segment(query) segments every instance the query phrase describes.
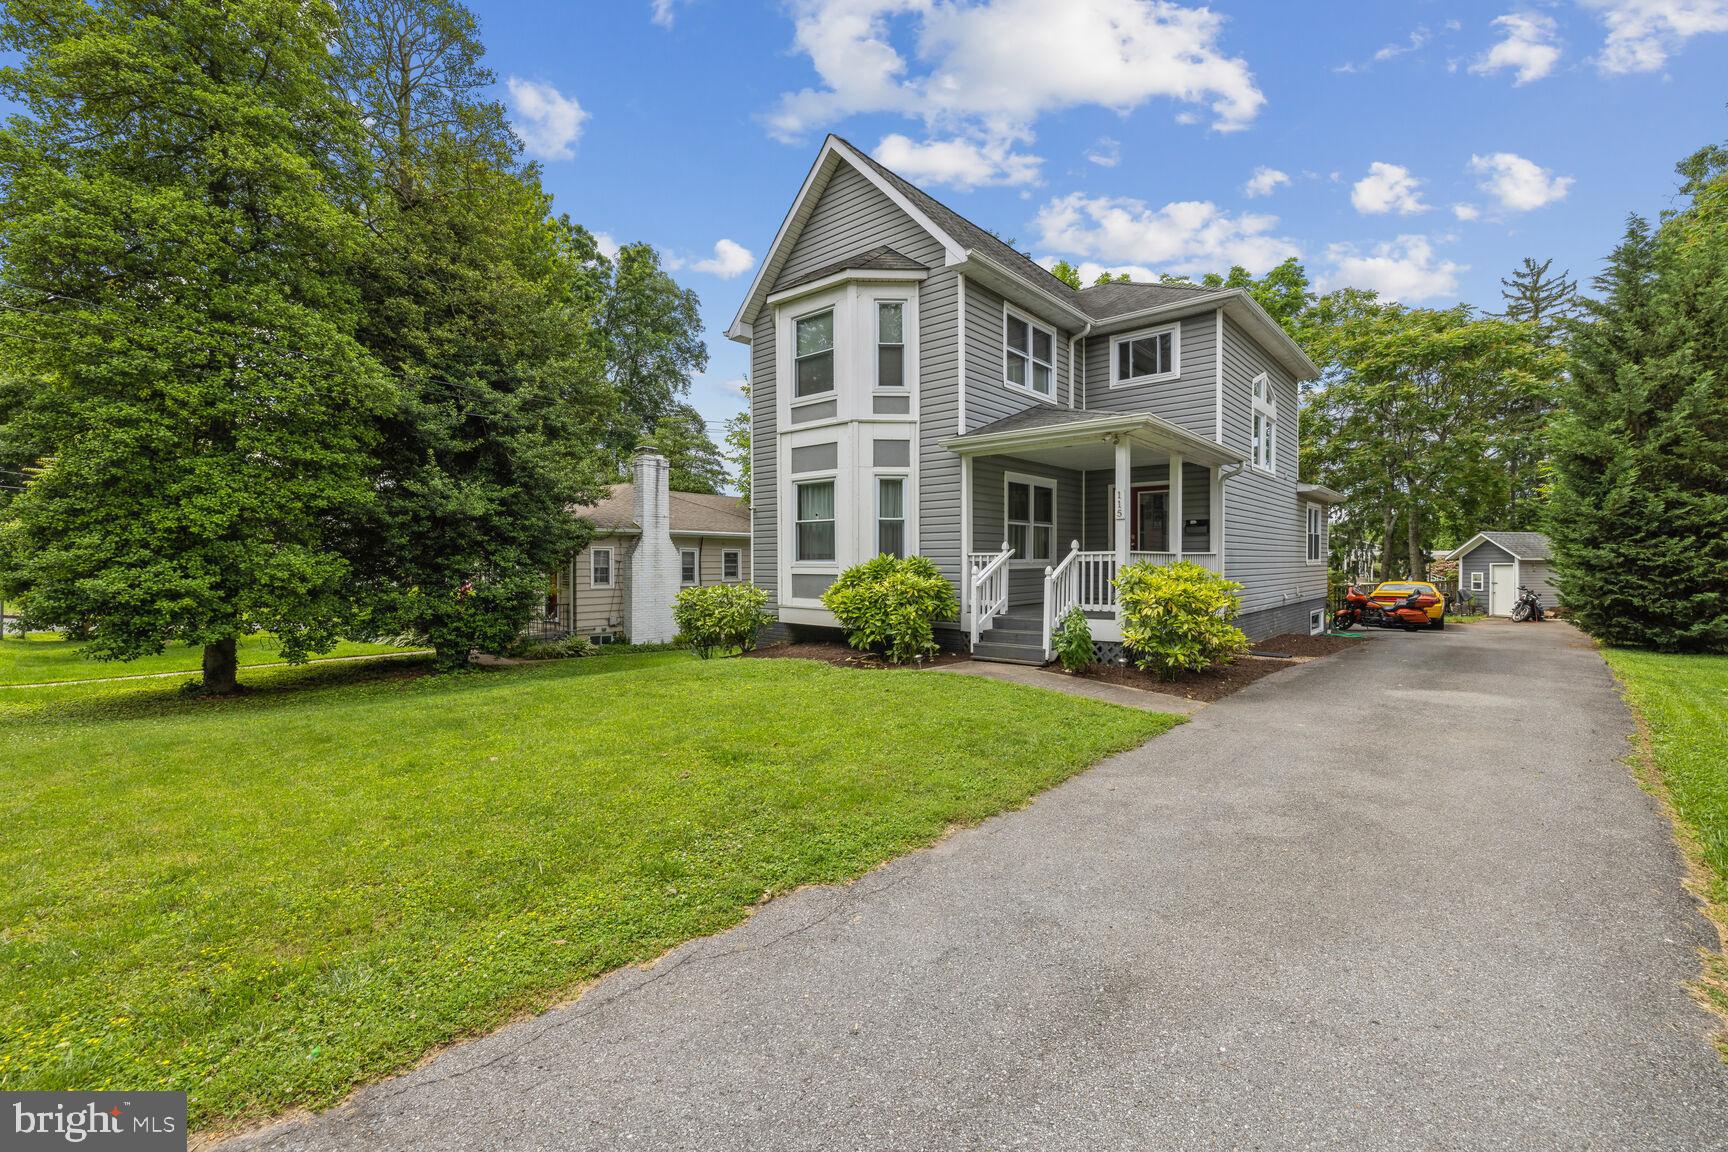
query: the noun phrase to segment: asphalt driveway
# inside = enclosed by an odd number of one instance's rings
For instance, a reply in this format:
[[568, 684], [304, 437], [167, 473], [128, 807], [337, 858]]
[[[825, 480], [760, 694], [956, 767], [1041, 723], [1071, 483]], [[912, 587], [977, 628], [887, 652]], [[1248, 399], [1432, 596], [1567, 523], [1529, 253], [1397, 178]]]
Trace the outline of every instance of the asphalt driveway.
[[808, 889], [771, 904], [745, 925], [604, 981], [575, 1004], [455, 1049], [321, 1117], [256, 1133], [235, 1147], [282, 1149], [1275, 1148], [1728, 1148], [1728, 1073], [1710, 1044], [1716, 1023], [1684, 991], [1713, 935], [1681, 887], [1682, 869], [1663, 818], [1621, 764], [1631, 723], [1600, 658], [1565, 625], [1484, 625], [1419, 635], [1383, 634], [1356, 651], [1276, 675], [1010, 814], [889, 865], [847, 888]]

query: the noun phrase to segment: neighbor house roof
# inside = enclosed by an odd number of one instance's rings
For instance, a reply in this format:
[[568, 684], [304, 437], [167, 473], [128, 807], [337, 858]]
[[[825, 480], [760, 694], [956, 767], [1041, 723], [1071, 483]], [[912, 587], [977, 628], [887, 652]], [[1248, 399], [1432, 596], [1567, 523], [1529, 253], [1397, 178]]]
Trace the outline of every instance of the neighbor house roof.
[[[674, 535], [748, 535], [750, 531], [749, 505], [739, 496], [689, 493], [674, 491], [669, 493], [670, 527]], [[635, 492], [633, 483], [614, 484], [595, 505], [575, 507], [572, 511], [591, 522], [599, 534], [631, 534], [641, 532], [635, 517]]]
[[1482, 531], [1463, 545], [1447, 554], [1448, 559], [1460, 559], [1483, 542], [1494, 544], [1519, 560], [1546, 561], [1551, 558], [1549, 539], [1543, 533], [1524, 531]]

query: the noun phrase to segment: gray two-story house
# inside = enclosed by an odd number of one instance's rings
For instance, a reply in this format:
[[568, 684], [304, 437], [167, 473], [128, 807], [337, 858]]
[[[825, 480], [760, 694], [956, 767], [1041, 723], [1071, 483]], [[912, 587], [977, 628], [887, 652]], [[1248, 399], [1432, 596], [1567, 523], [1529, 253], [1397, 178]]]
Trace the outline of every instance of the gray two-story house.
[[752, 571], [786, 625], [834, 627], [820, 596], [841, 570], [883, 552], [929, 556], [953, 583], [962, 606], [957, 638], [981, 657], [1044, 661], [1051, 628], [1073, 606], [1084, 610], [1101, 647], [1120, 642], [1113, 577], [1128, 562], [1194, 560], [1243, 584], [1240, 625], [1251, 638], [1320, 629], [1325, 616], [1328, 507], [1338, 494], [1297, 482], [1298, 381], [1316, 376], [1316, 366], [1247, 293], [1188, 285], [1115, 283], [1076, 290], [836, 136], [829, 137], [795, 198], [727, 335], [752, 347]]

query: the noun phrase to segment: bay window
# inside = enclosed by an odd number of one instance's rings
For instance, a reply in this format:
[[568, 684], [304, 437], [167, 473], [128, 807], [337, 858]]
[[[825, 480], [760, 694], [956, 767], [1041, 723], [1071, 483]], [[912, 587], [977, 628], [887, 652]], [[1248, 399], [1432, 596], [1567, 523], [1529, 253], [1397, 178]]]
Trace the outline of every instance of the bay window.
[[795, 376], [794, 397], [802, 397], [831, 392], [834, 388], [834, 311], [829, 310], [798, 319], [795, 324]]
[[799, 561], [835, 561], [835, 483], [831, 480], [796, 483], [795, 520], [795, 559]]
[[905, 477], [879, 477], [877, 481], [877, 552], [903, 559], [906, 545], [905, 528]]
[[904, 304], [898, 301], [879, 301], [877, 305], [877, 367], [876, 386], [882, 388], [899, 388], [905, 385]]

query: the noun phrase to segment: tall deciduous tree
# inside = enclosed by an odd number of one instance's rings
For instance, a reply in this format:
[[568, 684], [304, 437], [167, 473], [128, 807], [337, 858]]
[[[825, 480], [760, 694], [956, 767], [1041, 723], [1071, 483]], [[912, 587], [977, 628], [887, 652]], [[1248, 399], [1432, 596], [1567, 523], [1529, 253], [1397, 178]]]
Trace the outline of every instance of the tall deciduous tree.
[[1655, 230], [1634, 216], [1604, 272], [1593, 280], [1601, 299], [1587, 302], [1572, 342], [1571, 373], [1553, 432], [1555, 476], [1548, 520], [1562, 593], [1580, 626], [1606, 642], [1678, 651], [1728, 652], [1728, 148], [1704, 148], [1679, 166], [1686, 203]]
[[735, 466], [742, 496], [748, 502], [751, 495], [751, 449], [752, 441], [750, 397], [750, 386], [747, 380], [742, 386], [746, 407], [726, 420], [724, 439], [727, 450], [727, 459]]
[[373, 501], [368, 462], [376, 413], [390, 401], [388, 380], [354, 334], [361, 309], [350, 276], [364, 237], [349, 165], [360, 126], [333, 84], [337, 14], [321, 0], [10, 0], [0, 16], [0, 43], [20, 60], [0, 72], [0, 88], [23, 108], [0, 131], [0, 348], [9, 395], [0, 400], [0, 464], [42, 468], [7, 507], [0, 536], [0, 584], [39, 620], [88, 627], [93, 655], [120, 660], [156, 651], [175, 638], [204, 647], [205, 688], [218, 693], [235, 687], [235, 638], [259, 626], [276, 631], [290, 660], [330, 646], [353, 616], [348, 546]]
[[471, 650], [497, 651], [513, 643], [557, 561], [582, 542], [582, 529], [568, 508], [592, 500], [607, 471], [594, 457], [614, 407], [593, 322], [605, 292], [607, 265], [586, 231], [550, 214], [550, 200], [485, 88], [491, 83], [471, 13], [453, 0], [350, 0], [344, 39], [345, 87], [368, 123], [368, 217], [374, 237], [363, 273], [365, 345], [401, 380], [401, 401], [385, 421], [378, 475], [380, 513], [360, 560], [380, 621], [427, 635], [445, 667], [465, 664]]
[[692, 376], [706, 370], [709, 355], [701, 337], [700, 302], [695, 292], [681, 287], [664, 269], [655, 248], [645, 243], [625, 244], [605, 268], [606, 278], [597, 324], [605, 358], [607, 377], [615, 393], [618, 409], [605, 438], [616, 469], [621, 470], [641, 438], [652, 431], [688, 393]]

